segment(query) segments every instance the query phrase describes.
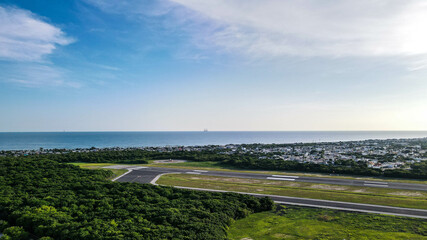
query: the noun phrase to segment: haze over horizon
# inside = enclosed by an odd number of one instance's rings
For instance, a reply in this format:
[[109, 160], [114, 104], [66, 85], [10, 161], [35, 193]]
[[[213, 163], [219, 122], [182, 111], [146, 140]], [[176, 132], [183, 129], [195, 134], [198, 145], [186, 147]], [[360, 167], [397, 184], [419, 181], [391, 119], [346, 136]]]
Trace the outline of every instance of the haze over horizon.
[[203, 0], [113, 1], [103, 0], [41, 1], [21, 0], [0, 0], [0, 122], [0, 132], [56, 131], [201, 131], [206, 128], [210, 131], [286, 131], [427, 130], [427, 2], [420, 0], [399, 1], [395, 0], [361, 1], [340, 0], [331, 2], [316, 0], [289, 1], [273, 0]]
[[[254, 133], [261, 132], [259, 133], [266, 132], [296, 132], [294, 133], [305, 132], [309, 133], [312, 132], [322, 132], [326, 133], [333, 132], [385, 132], [390, 133], [397, 132], [395, 133], [406, 132], [423, 133], [427, 133], [427, 130], [255, 130], [251, 131], [243, 130], [229, 130], [231, 131], [217, 130], [208, 131], [202, 130], [142, 130], [140, 131], [136, 130], [122, 131], [124, 130], [108, 131], [99, 130], [97, 131], [81, 131], [77, 130], [67, 131], [63, 130], [61, 131], [55, 130], [50, 131], [0, 131], [0, 133], [134, 133], [151, 133], [149, 132], [158, 133], [174, 133], [172, 132], [181, 133], [192, 132], [196, 133], [201, 132], [221, 132], [230, 133], [237, 132], [235, 133], [244, 132], [249, 132]], [[406, 137], [392, 137], [388, 139], [397, 138], [408, 138]], [[411, 138], [420, 138], [418, 137], [408, 137]], [[369, 139], [374, 139], [373, 137]]]

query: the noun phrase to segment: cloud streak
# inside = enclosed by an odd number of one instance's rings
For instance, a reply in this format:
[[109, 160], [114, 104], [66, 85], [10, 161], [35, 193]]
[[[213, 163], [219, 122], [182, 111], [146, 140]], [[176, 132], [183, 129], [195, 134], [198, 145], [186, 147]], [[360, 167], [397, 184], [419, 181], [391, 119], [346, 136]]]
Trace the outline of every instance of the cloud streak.
[[50, 87], [63, 87], [80, 88], [81, 84], [77, 82], [67, 80], [67, 75], [66, 70], [53, 66], [46, 65], [38, 63], [13, 63], [11, 64], [3, 65], [4, 71], [0, 77], [0, 81], [14, 84], [20, 86], [31, 88]]
[[48, 23], [39, 17], [29, 11], [28, 11], [14, 7], [4, 6], [0, 6], [0, 58], [5, 60], [20, 61], [38, 61], [42, 60], [43, 56], [50, 54], [55, 50], [58, 45], [66, 45], [72, 43], [74, 40], [66, 35], [61, 29]]
[[177, 6], [173, 2], [166, 0], [158, 0], [154, 1], [150, 0], [125, 0], [121, 1], [101, 0], [83, 0], [87, 3], [97, 7], [102, 10], [106, 12], [118, 14], [123, 14], [129, 17], [134, 16], [161, 16], [169, 13]]
[[400, 62], [408, 65], [410, 70], [424, 69], [427, 56], [427, 13], [427, 3], [422, 0], [410, 0], [406, 1], [394, 0], [340, 0], [336, 1], [308, 0], [293, 1], [287, 0], [182, 0], [158, 1], [154, 4], [147, 4], [151, 1], [139, 1], [131, 0], [118, 2], [103, 0], [85, 0], [105, 11], [117, 14], [122, 14], [127, 17], [140, 18], [159, 16], [166, 17], [166, 27], [174, 30], [179, 29], [190, 36], [191, 45], [201, 50], [245, 55], [251, 58], [278, 58], [286, 56], [301, 57], [326, 57], [330, 58], [353, 57], [398, 57]]
[[213, 45], [228, 50], [237, 50], [256, 56], [278, 56], [285, 55], [310, 57], [315, 56], [344, 57], [349, 56], [363, 57], [368, 56], [411, 56], [427, 54], [427, 31], [427, 5], [426, 1], [366, 0], [354, 1], [348, 0], [334, 1], [308, 0], [294, 1], [272, 0], [253, 0], [249, 1], [233, 0], [172, 0], [200, 14], [224, 27], [197, 37], [205, 41], [204, 45]]

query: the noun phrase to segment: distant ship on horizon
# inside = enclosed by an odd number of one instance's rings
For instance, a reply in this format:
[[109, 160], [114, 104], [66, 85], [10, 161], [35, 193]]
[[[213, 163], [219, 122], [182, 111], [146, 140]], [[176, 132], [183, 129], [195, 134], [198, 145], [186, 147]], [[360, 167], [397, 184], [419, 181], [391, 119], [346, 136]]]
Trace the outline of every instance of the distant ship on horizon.
[[204, 132], [208, 132], [208, 129], [206, 128], [202, 131]]

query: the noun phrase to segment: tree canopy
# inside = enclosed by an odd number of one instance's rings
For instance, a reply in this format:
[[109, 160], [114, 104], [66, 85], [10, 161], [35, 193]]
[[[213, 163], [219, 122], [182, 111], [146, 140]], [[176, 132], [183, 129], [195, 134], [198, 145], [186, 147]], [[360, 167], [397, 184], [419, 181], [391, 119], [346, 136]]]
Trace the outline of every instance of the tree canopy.
[[89, 170], [47, 159], [15, 158], [0, 158], [0, 231], [5, 234], [1, 239], [142, 239], [225, 239], [227, 226], [236, 219], [242, 218], [253, 212], [257, 212], [272, 209], [273, 203], [269, 198], [256, 198], [251, 196], [229, 193], [202, 192], [134, 183], [118, 183], [105, 180], [112, 173], [107, 170]]

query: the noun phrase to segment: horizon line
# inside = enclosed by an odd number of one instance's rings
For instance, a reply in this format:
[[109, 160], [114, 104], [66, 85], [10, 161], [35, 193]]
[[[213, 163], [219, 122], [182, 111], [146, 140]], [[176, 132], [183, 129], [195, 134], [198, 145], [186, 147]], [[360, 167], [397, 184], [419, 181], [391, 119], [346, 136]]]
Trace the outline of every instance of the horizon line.
[[65, 130], [60, 131], [54, 130], [56, 131], [0, 131], [0, 133], [101, 133], [112, 132], [110, 133], [118, 132], [116, 133], [123, 132], [135, 132], [133, 133], [140, 132], [203, 132], [207, 133], [212, 132], [427, 132], [427, 130], [211, 130], [207, 131], [201, 130], [92, 130], [88, 131], [74, 130], [69, 130], [71, 131]]

